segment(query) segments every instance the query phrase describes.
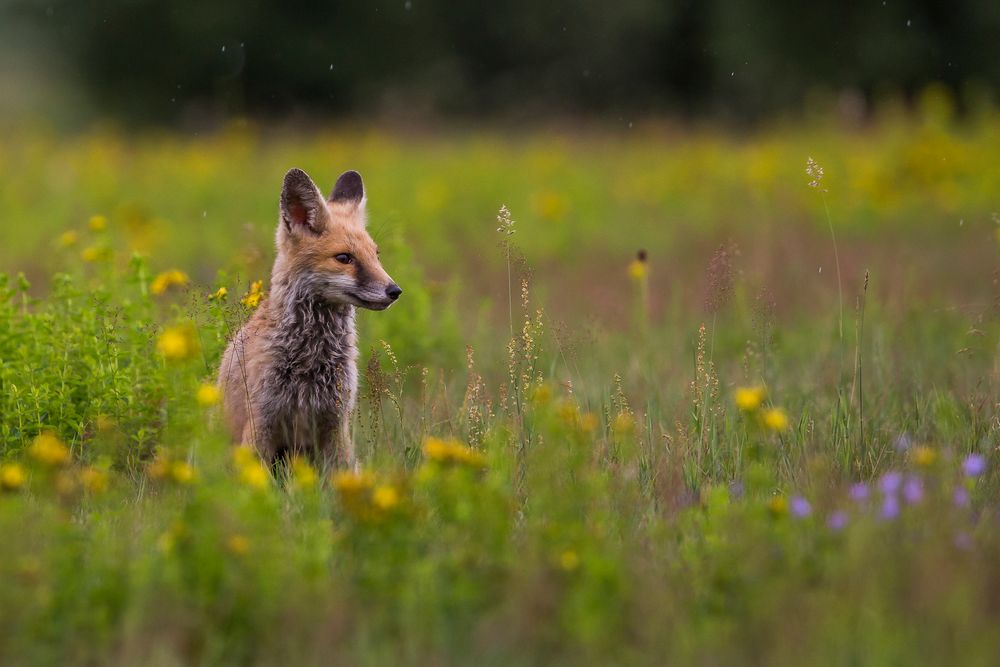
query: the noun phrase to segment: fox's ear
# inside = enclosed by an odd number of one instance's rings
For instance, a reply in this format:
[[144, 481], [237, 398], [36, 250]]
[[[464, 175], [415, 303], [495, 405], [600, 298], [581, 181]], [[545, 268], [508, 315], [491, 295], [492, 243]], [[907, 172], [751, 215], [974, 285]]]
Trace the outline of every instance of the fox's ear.
[[352, 203], [361, 206], [365, 205], [365, 195], [363, 182], [360, 174], [356, 171], [351, 170], [343, 173], [338, 179], [328, 200], [335, 203]]
[[316, 234], [322, 233], [326, 226], [328, 211], [322, 195], [318, 188], [309, 176], [302, 169], [293, 168], [285, 174], [280, 200], [280, 212], [283, 223], [290, 232], [299, 233], [304, 231]]

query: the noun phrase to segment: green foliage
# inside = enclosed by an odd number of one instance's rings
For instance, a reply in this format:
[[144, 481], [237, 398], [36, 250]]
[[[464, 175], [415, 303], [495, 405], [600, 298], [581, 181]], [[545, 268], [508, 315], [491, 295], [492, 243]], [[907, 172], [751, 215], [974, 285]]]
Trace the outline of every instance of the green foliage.
[[[393, 309], [360, 317], [366, 358], [354, 431], [362, 461], [361, 471], [318, 470], [299, 459], [270, 471], [223, 433], [212, 385], [221, 350], [254, 305], [240, 303], [271, 262], [262, 242], [234, 237], [237, 219], [273, 209], [273, 194], [229, 197], [201, 190], [232, 159], [250, 165], [298, 150], [293, 143], [250, 148], [239, 136], [123, 149], [102, 136], [91, 145], [59, 150], [92, 156], [97, 174], [79, 172], [81, 198], [114, 211], [60, 239], [65, 221], [47, 201], [39, 230], [22, 225], [5, 249], [34, 279], [0, 277], [0, 534], [0, 664], [641, 664], [988, 663], [1000, 648], [994, 590], [998, 575], [996, 370], [1000, 325], [990, 304], [973, 308], [995, 263], [994, 226], [981, 220], [966, 226], [979, 253], [963, 254], [936, 217], [948, 204], [979, 212], [992, 174], [954, 174], [957, 198], [910, 184], [857, 185], [829, 195], [835, 225], [869, 205], [856, 188], [873, 187], [895, 202], [870, 204], [887, 217], [845, 222], [858, 236], [837, 233], [845, 268], [844, 338], [824, 219], [817, 222], [816, 243], [795, 246], [831, 269], [787, 274], [791, 252], [750, 262], [735, 252], [679, 252], [672, 268], [665, 248], [683, 242], [692, 227], [647, 227], [662, 251], [629, 268], [643, 225], [622, 220], [623, 238], [612, 239], [605, 216], [617, 209], [646, 221], [682, 209], [651, 181], [633, 182], [645, 157], [614, 155], [628, 174], [603, 199], [590, 191], [607, 169], [545, 144], [531, 157], [457, 143], [438, 164], [475, 171], [468, 193], [430, 182], [406, 144], [372, 144], [388, 166], [368, 185], [388, 202], [420, 190], [412, 223], [372, 194], [372, 227], [387, 267], [406, 292]], [[756, 144], [737, 149], [738, 170], [704, 137], [681, 152], [722, 170], [686, 200], [691, 208], [717, 206], [724, 193], [766, 192], [789, 209], [752, 234], [747, 256], [795, 234], [813, 206], [799, 160], [785, 185], [755, 170], [800, 145], [791, 139], [773, 154]], [[882, 270], [899, 280], [867, 294], [863, 332], [852, 338], [853, 266], [863, 239], [887, 257], [901, 241], [890, 213], [921, 211], [912, 225], [947, 263], [926, 262], [927, 281], [943, 280], [958, 264], [970, 279], [932, 288], [887, 262], [872, 265], [875, 287]], [[549, 189], [524, 197], [511, 247], [514, 304], [508, 311], [506, 253], [497, 243], [494, 188], [522, 192], [505, 159], [555, 175]], [[146, 205], [112, 206], [107, 177], [134, 159], [166, 180], [132, 193]], [[709, 267], [708, 297], [683, 295], [690, 257]], [[860, 154], [885, 157], [921, 141], [876, 137]], [[32, 188], [23, 181], [4, 200], [14, 220], [25, 217]], [[172, 206], [198, 213], [173, 227], [147, 212]], [[985, 164], [993, 159], [955, 134], [943, 144]], [[211, 196], [219, 223], [188, 239]], [[20, 251], [42, 237], [53, 250], [39, 261]], [[765, 271], [778, 271], [774, 295], [758, 290]], [[606, 248], [599, 261], [574, 263], [587, 248]], [[579, 325], [598, 308], [610, 311], [602, 324]], [[614, 321], [621, 302], [642, 316]], [[743, 168], [763, 179], [758, 192], [743, 178]], [[473, 271], [457, 260], [476, 248]], [[248, 236], [273, 233], [270, 219]], [[42, 174], [50, 158], [28, 160]], [[844, 173], [827, 165], [828, 183]]]

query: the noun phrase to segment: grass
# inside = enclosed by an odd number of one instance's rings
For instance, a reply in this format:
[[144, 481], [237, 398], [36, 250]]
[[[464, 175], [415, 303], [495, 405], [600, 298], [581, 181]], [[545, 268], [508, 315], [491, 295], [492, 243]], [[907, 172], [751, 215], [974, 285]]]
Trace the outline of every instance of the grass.
[[[243, 125], [210, 137], [124, 136], [108, 131], [58, 138], [27, 128], [0, 160], [4, 279], [0, 288], [0, 557], [0, 661], [4, 664], [384, 664], [388, 663], [587, 664], [990, 664], [998, 650], [997, 397], [996, 224], [1000, 115], [987, 115], [961, 125], [929, 113], [852, 131], [824, 123], [733, 137], [705, 129], [683, 136], [653, 125], [618, 137], [594, 131], [502, 141], [492, 134], [426, 137], [340, 131], [312, 137], [268, 134]], [[226, 340], [256, 305], [251, 282], [267, 276], [280, 175], [293, 165], [330, 184], [340, 168], [357, 167], [367, 177], [372, 225], [386, 268], [407, 292], [392, 310], [361, 315], [362, 385], [354, 432], [364, 470], [358, 474], [316, 469], [304, 460], [272, 473], [234, 451], [220, 427], [212, 382]], [[810, 154], [825, 168], [825, 202], [809, 188], [804, 166]], [[518, 234], [497, 233], [496, 214], [506, 201]], [[838, 261], [831, 252], [826, 202], [837, 227]]]

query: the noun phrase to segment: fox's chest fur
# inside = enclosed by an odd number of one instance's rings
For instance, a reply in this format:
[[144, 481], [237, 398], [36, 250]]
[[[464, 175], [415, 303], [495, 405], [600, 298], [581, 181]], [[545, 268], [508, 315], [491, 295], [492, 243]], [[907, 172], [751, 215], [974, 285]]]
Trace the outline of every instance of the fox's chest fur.
[[251, 320], [241, 329], [226, 353], [220, 375], [226, 397], [227, 409], [235, 435], [245, 444], [253, 446], [267, 461], [291, 454], [303, 454], [349, 466], [353, 463], [354, 454], [349, 432], [349, 423], [355, 400], [357, 385], [355, 308], [350, 305], [329, 303], [293, 289], [290, 298], [279, 303], [269, 299], [265, 301]]
[[306, 296], [290, 304], [279, 317], [269, 335], [265, 350], [268, 362], [262, 369], [259, 385], [257, 440], [272, 457], [289, 452], [336, 454], [333, 450], [349, 446], [340, 439], [354, 406], [357, 383], [355, 314], [353, 306], [327, 304]]

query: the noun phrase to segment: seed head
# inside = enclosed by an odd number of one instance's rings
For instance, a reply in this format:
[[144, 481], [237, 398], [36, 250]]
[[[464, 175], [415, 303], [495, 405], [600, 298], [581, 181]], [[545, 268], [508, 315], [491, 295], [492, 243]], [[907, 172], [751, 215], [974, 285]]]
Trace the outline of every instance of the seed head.
[[810, 179], [809, 186], [822, 192], [826, 192], [827, 190], [821, 186], [824, 175], [824, 170], [812, 157], [808, 157], [805, 170]]
[[514, 228], [515, 222], [512, 218], [509, 210], [506, 205], [502, 205], [498, 213], [497, 218], [498, 225], [497, 232], [498, 232], [506, 236], [512, 236], [516, 231]]
[[739, 249], [733, 242], [721, 244], [712, 256], [706, 270], [707, 284], [707, 290], [704, 301], [707, 312], [714, 313], [719, 311], [728, 301], [733, 289], [735, 271], [734, 266], [734, 258], [739, 255]]

